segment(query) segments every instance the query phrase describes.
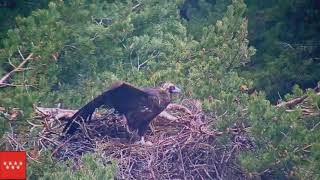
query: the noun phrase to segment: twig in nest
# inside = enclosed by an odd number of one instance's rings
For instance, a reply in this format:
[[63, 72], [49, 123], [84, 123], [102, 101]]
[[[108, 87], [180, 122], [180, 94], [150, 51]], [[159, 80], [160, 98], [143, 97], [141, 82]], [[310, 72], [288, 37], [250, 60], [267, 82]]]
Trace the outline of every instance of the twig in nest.
[[181, 110], [188, 114], [192, 114], [192, 112], [184, 106], [177, 104], [172, 104], [174, 103], [170, 104], [167, 106], [167, 109], [171, 110], [172, 109], [176, 109]]
[[54, 150], [51, 154], [50, 157], [51, 157], [57, 153], [59, 149], [68, 143], [73, 137], [71, 137], [65, 141], [61, 144], [55, 149]]
[[159, 117], [161, 117], [167, 119], [171, 121], [176, 121], [179, 119], [177, 117], [173, 116], [166, 111], [161, 112], [158, 116]]

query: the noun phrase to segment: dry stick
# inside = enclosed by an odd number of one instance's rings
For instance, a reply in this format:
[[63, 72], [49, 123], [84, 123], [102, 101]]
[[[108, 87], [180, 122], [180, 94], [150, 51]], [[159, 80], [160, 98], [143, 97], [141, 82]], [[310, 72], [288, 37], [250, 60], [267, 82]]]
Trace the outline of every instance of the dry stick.
[[[77, 110], [64, 109], [58, 108], [49, 108], [39, 107], [35, 106], [34, 108], [35, 108], [37, 113], [40, 114], [47, 116], [53, 116], [57, 118], [55, 119], [68, 118], [69, 118], [73, 116], [77, 111]], [[162, 111], [158, 116], [163, 118], [175, 121], [179, 119], [178, 118], [172, 115], [166, 111]], [[100, 116], [101, 116], [101, 113], [95, 113], [94, 112], [93, 117]], [[170, 106], [170, 108], [175, 107], [179, 107], [175, 105], [172, 106]], [[179, 108], [181, 108], [180, 106]]]
[[167, 109], [175, 109], [182, 110], [189, 114], [193, 114], [189, 109], [184, 106], [180, 105], [181, 104], [176, 104], [172, 103], [168, 105]]
[[14, 84], [6, 83], [2, 83], [1, 85], [0, 83], [0, 87], [36, 87], [34, 85], [26, 84]]
[[314, 125], [310, 131], [313, 131], [319, 126], [320, 122], [320, 121], [315, 125]]
[[38, 163], [42, 163], [41, 162], [30, 156], [28, 152], [25, 154], [32, 160]]
[[296, 105], [304, 101], [308, 96], [304, 95], [304, 96], [299, 97], [286, 102], [283, 102], [275, 106], [278, 107], [286, 107], [291, 108]]
[[57, 153], [58, 150], [70, 141], [73, 137], [72, 136], [60, 145], [51, 153], [50, 157], [51, 157], [56, 153]]
[[58, 108], [49, 108], [39, 107], [35, 106], [34, 108], [35, 108], [37, 113], [40, 114], [44, 115], [45, 116], [50, 116], [48, 115], [56, 117], [58, 119], [64, 118], [68, 118], [72, 117], [77, 110], [62, 109]]
[[23, 60], [19, 65], [19, 66], [15, 68], [0, 79], [0, 87], [12, 86], [11, 84], [7, 84], [6, 82], [8, 79], [13, 73], [21, 71], [21, 70], [26, 63], [30, 60], [32, 59], [33, 53], [29, 54], [27, 58], [24, 58], [21, 52], [20, 51], [19, 49], [18, 51], [20, 55]]
[[[295, 98], [289, 101], [280, 103], [281, 104], [277, 104], [276, 107], [283, 107], [283, 106], [288, 108], [292, 108], [298, 104], [302, 102], [308, 97], [307, 95], [303, 95], [303, 96]], [[320, 95], [320, 89], [319, 84], [317, 87], [313, 89], [313, 90], [317, 92], [316, 95]]]
[[179, 157], [181, 160], [183, 173], [184, 177], [186, 176], [185, 167], [184, 168], [185, 165], [182, 154], [181, 147], [180, 148], [179, 143], [177, 143], [179, 150], [178, 149], [179, 153], [179, 156], [181, 157]]
[[57, 142], [52, 139], [46, 137], [42, 135], [40, 137], [52, 143], [57, 146], [59, 145]]

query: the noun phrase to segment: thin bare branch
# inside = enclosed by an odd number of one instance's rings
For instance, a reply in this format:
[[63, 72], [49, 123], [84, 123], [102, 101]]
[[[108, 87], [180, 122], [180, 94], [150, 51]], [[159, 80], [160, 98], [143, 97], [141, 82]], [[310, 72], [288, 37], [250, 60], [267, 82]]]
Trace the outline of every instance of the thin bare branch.
[[[18, 51], [22, 59], [22, 62], [16, 67], [11, 71], [5, 75], [0, 79], [0, 87], [13, 86], [17, 86], [19, 85], [14, 85], [7, 83], [6, 83], [11, 76], [16, 72], [19, 72], [27, 69], [23, 69], [23, 68], [28, 61], [32, 59], [33, 53], [31, 53], [26, 57], [28, 58], [24, 58], [24, 57], [19, 49], [18, 50]], [[9, 63], [11, 63], [10, 60]]]

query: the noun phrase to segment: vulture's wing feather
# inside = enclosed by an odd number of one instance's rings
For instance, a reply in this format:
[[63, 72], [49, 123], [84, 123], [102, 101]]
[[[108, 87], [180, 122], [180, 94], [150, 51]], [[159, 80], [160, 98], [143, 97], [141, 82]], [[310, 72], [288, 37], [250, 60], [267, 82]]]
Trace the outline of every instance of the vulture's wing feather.
[[113, 108], [117, 111], [122, 114], [134, 107], [136, 102], [140, 99], [148, 96], [148, 94], [142, 90], [131, 85], [131, 84], [123, 82], [119, 82], [114, 84], [111, 88], [95, 98], [89, 102], [75, 113], [70, 119], [66, 125], [63, 131], [67, 134], [72, 134], [76, 131], [79, 126], [79, 121], [81, 121], [81, 117], [85, 121], [89, 121], [92, 115], [96, 108], [98, 108], [103, 105]]

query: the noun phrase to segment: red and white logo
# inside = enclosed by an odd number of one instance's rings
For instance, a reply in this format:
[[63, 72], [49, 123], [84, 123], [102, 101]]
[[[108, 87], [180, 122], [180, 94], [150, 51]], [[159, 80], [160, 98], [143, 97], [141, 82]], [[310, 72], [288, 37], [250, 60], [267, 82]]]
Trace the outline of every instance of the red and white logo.
[[0, 152], [0, 180], [7, 179], [26, 179], [26, 152]]

